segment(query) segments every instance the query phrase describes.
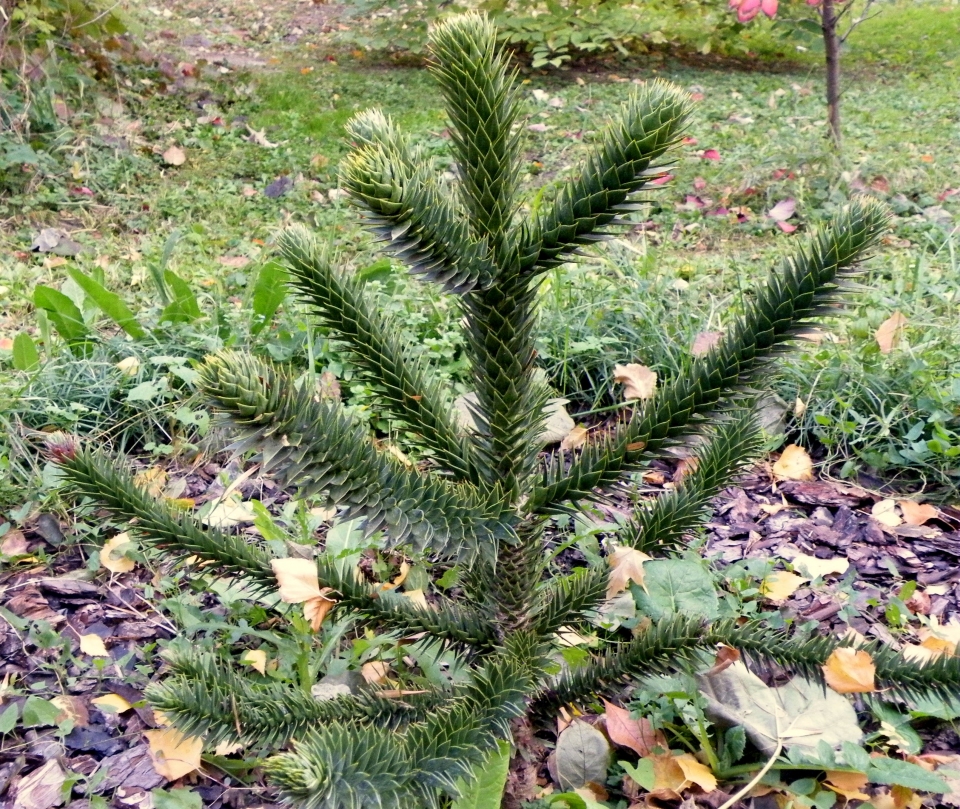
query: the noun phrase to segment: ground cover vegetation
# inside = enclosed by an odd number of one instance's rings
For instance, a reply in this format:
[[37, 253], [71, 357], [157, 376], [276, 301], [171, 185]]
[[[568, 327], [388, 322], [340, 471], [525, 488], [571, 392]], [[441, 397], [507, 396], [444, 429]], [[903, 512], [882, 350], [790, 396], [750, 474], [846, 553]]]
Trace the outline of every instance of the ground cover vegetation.
[[[315, 496], [293, 499], [267, 475], [214, 454], [227, 440], [199, 391], [203, 356], [231, 347], [280, 363], [376, 433], [379, 447], [420, 465], [438, 461], [298, 296], [283, 293], [274, 236], [290, 220], [305, 221], [398, 327], [398, 334], [456, 397], [476, 389], [455, 299], [409, 276], [359, 230], [338, 178], [349, 147], [342, 128], [359, 110], [378, 103], [436, 165], [444, 184], [456, 179], [441, 96], [420, 68], [385, 67], [359, 51], [325, 50], [316, 28], [337, 26], [327, 7], [180, 7], [172, 3], [123, 20], [136, 34], [114, 52], [109, 82], [96, 81], [90, 63], [40, 60], [33, 96], [47, 98], [54, 113], [44, 137], [2, 134], [5, 149], [27, 143], [39, 158], [5, 174], [2, 290], [3, 436], [3, 621], [2, 788], [9, 801], [33, 794], [86, 796], [95, 806], [128, 794], [163, 805], [237, 804], [256, 799], [261, 749], [188, 745], [174, 752], [187, 770], [165, 769], [161, 721], [138, 700], [155, 673], [154, 650], [190, 645], [264, 669], [265, 682], [311, 691], [325, 671], [320, 695], [386, 685], [389, 691], [448, 689], [468, 674], [448, 650], [426, 649], [335, 611], [316, 633], [295, 607], [280, 620], [276, 593], [261, 600], [127, 539], [121, 519], [63, 519], [62, 479], [38, 450], [44, 434], [58, 428], [136, 455], [137, 483], [210, 524], [261, 542], [281, 557], [320, 544], [341, 576], [355, 567], [411, 604], [461, 596], [462, 566], [427, 565], [366, 537], [354, 521], [333, 518]], [[924, 495], [949, 504], [956, 485], [957, 369], [954, 307], [957, 103], [947, 89], [957, 18], [948, 6], [888, 7], [850, 40], [844, 64], [867, 64], [882, 77], [853, 73], [846, 92], [844, 153], [826, 150], [818, 57], [766, 72], [736, 72], [680, 63], [664, 52], [551, 74], [523, 69], [524, 141], [519, 182], [530, 211], [545, 213], [637, 80], [666, 75], [690, 91], [696, 110], [669, 174], [630, 229], [542, 275], [537, 362], [578, 423], [564, 443], [567, 452], [636, 405], [624, 400], [623, 365], [653, 370], [661, 391], [689, 371], [700, 352], [731, 330], [779, 257], [858, 193], [885, 200], [893, 215], [879, 255], [865, 263], [871, 285], [847, 299], [851, 317], [825, 320], [823, 336], [781, 359], [771, 380], [781, 400], [764, 405], [768, 449], [802, 443], [822, 469], [887, 494], [803, 478], [810, 470], [763, 466], [726, 492], [697, 552], [680, 557], [701, 571], [684, 609], [705, 619], [759, 617], [770, 626], [860, 633], [929, 657], [956, 642], [947, 619], [956, 608], [949, 562], [957, 516], [948, 505], [913, 507]], [[701, 680], [680, 674], [617, 695], [638, 713], [619, 715], [616, 703], [579, 704], [586, 713], [570, 726], [547, 772], [543, 750], [509, 766], [508, 794], [592, 806], [634, 801], [647, 787], [705, 798], [711, 782], [651, 775], [648, 768], [707, 766], [734, 790], [772, 762], [764, 782], [798, 806], [840, 801], [845, 757], [768, 745], [771, 727], [747, 727], [744, 757]], [[861, 764], [856, 780], [878, 802], [949, 789], [952, 704], [939, 698], [887, 704], [865, 694], [846, 741], [885, 757], [878, 771]], [[664, 455], [631, 475], [614, 499], [545, 523], [553, 573], [609, 564], [638, 498], [671, 488], [690, 463]], [[638, 626], [660, 600], [648, 582], [626, 587], [594, 623], [566, 633], [563, 665], [575, 665]], [[593, 744], [595, 771], [577, 787], [569, 756]], [[763, 25], [741, 32], [761, 54], [784, 49]], [[925, 126], [904, 135], [903, 105]], [[896, 768], [907, 757], [937, 780]], [[70, 88], [48, 82], [73, 70], [78, 79]], [[623, 747], [620, 720], [642, 741]], [[743, 686], [761, 701], [762, 687], [751, 681]], [[102, 657], [89, 635], [108, 643]]]

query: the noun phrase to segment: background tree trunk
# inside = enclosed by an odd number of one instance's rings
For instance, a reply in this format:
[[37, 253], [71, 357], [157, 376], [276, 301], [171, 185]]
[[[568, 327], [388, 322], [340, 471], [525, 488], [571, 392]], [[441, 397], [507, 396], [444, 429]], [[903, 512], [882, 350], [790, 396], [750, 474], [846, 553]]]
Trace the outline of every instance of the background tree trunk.
[[826, 96], [828, 111], [828, 121], [831, 137], [838, 149], [841, 144], [840, 103], [840, 42], [837, 32], [837, 19], [835, 7], [835, 0], [823, 0], [821, 9], [822, 31], [825, 49], [826, 65]]

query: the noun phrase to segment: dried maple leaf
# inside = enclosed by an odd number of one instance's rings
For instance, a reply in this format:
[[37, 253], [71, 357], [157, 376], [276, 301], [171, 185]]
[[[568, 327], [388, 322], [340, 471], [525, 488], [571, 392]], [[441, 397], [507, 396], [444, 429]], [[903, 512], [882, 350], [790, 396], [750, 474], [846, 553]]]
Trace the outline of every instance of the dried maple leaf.
[[856, 693], [868, 693], [876, 690], [874, 679], [875, 675], [875, 667], [872, 656], [864, 650], [850, 647], [841, 647], [834, 650], [822, 667], [827, 684], [834, 690], [841, 694]]
[[608, 600], [626, 589], [631, 581], [642, 587], [644, 578], [643, 563], [652, 559], [648, 555], [630, 547], [620, 546], [615, 549], [608, 559], [611, 568], [606, 596]]

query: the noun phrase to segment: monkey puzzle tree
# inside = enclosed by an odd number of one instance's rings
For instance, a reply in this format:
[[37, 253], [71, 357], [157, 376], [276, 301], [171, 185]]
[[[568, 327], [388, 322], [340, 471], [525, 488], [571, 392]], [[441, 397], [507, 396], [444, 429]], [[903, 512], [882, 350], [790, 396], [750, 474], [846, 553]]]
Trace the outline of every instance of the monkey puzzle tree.
[[[336, 403], [320, 400], [288, 371], [248, 354], [229, 352], [210, 357], [201, 368], [203, 389], [241, 432], [238, 449], [258, 448], [260, 461], [306, 495], [322, 497], [346, 519], [363, 518], [367, 533], [382, 532], [384, 547], [463, 570], [459, 594], [425, 608], [341, 569], [327, 554], [316, 557], [316, 580], [337, 603], [332, 609], [399, 637], [421, 634], [454, 651], [469, 674], [465, 681], [397, 697], [376, 689], [321, 701], [299, 688], [251, 675], [212, 655], [182, 652], [171, 659], [173, 675], [149, 689], [149, 699], [183, 732], [280, 748], [266, 768], [288, 802], [319, 808], [443, 806], [517, 723], [546, 717], [559, 706], [617, 693], [627, 680], [688, 665], [698, 652], [725, 643], [755, 660], [776, 662], [813, 678], [841, 640], [795, 637], [756, 622], [704, 621], [679, 615], [654, 621], [634, 638], [614, 644], [577, 669], [561, 670], [554, 660], [557, 630], [587, 622], [606, 597], [608, 572], [600, 566], [551, 576], [543, 531], [550, 515], [598, 500], [627, 474], [683, 436], [711, 425], [696, 468], [675, 491], [639, 508], [620, 533], [619, 543], [654, 554], [681, 548], [704, 516], [707, 504], [758, 449], [757, 431], [742, 392], [759, 380], [767, 361], [827, 306], [885, 227], [885, 210], [869, 200], [856, 201], [779, 268], [711, 351], [583, 450], [542, 459], [539, 438], [548, 391], [535, 374], [538, 287], [546, 272], [609, 231], [663, 169], [683, 131], [691, 107], [683, 92], [659, 81], [638, 89], [591, 152], [579, 177], [562, 184], [550, 208], [530, 216], [520, 206], [521, 103], [516, 82], [488, 21], [472, 13], [445, 21], [432, 34], [433, 69], [447, 104], [460, 182], [455, 196], [438, 183], [425, 156], [380, 112], [361, 113], [348, 124], [355, 148], [344, 165], [344, 184], [376, 230], [418, 276], [456, 297], [464, 315], [465, 343], [476, 393], [474, 433], [460, 432], [448, 393], [400, 337], [401, 327], [380, 312], [358, 282], [305, 228], [295, 227], [282, 234], [278, 244], [297, 291], [349, 354], [359, 373], [379, 390], [384, 410], [418, 437], [433, 463], [427, 473], [400, 463]], [[74, 491], [128, 521], [147, 543], [181, 557], [191, 555], [258, 592], [276, 592], [283, 564], [263, 546], [172, 513], [100, 453], [61, 442], [52, 447]], [[948, 656], [923, 666], [903, 660], [886, 647], [870, 646], [880, 684], [897, 694], [957, 691], [960, 660]]]

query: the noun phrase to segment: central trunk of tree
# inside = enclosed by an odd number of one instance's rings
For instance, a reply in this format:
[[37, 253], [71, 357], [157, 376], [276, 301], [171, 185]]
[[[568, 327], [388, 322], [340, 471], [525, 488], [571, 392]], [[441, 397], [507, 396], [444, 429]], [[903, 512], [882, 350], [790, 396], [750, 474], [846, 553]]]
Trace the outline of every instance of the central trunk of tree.
[[831, 137], [835, 145], [839, 148], [841, 144], [840, 105], [840, 42], [837, 32], [837, 18], [835, 6], [835, 0], [823, 0], [821, 11], [822, 23], [822, 33], [825, 47], [826, 65], [826, 96], [828, 111], [828, 121]]

